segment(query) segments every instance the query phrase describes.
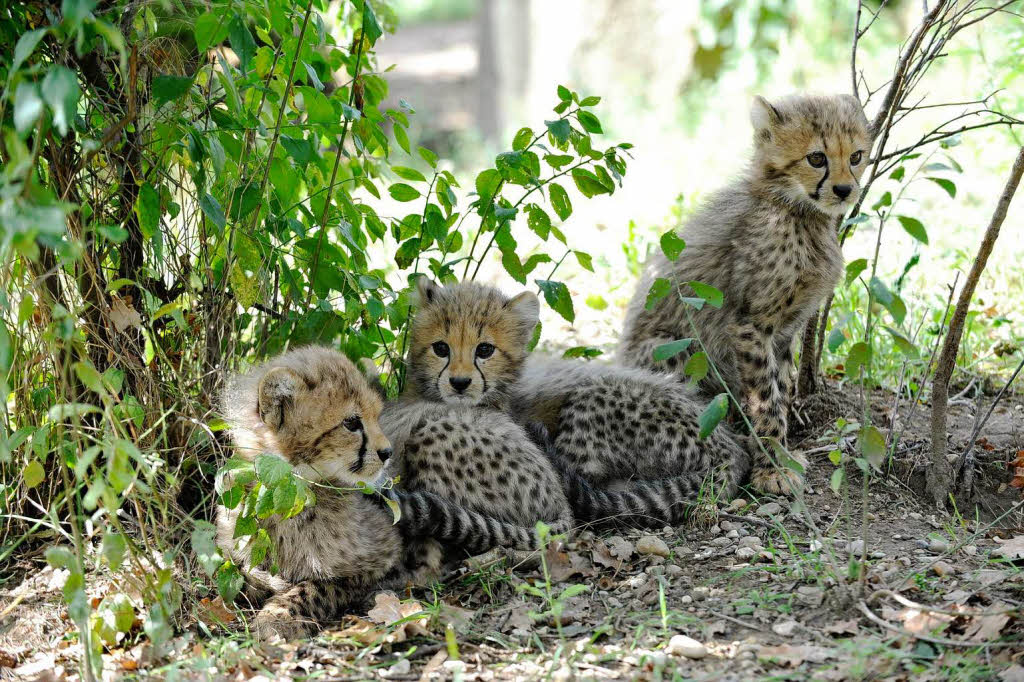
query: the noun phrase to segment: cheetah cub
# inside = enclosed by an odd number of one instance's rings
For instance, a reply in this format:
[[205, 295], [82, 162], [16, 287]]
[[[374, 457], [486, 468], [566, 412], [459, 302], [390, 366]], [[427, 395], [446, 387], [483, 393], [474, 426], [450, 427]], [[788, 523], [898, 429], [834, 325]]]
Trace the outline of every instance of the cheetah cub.
[[[793, 340], [838, 281], [844, 264], [835, 229], [836, 222], [857, 200], [871, 142], [868, 123], [859, 103], [853, 96], [798, 96], [770, 102], [757, 97], [750, 112], [755, 134], [753, 160], [743, 176], [711, 196], [707, 204], [692, 217], [681, 232], [687, 247], [673, 263], [659, 253], [654, 255], [628, 309], [618, 358], [627, 365], [680, 372], [687, 357], [679, 355], [659, 364], [651, 355], [656, 346], [676, 339], [699, 336], [733, 395], [740, 401], [758, 436], [785, 441], [792, 388]], [[756, 451], [752, 485], [765, 493], [787, 493], [803, 482], [801, 476], [788, 469], [777, 471], [759, 447]], [[693, 295], [687, 283], [695, 280], [715, 286], [724, 292], [724, 307], [695, 310], [680, 298]], [[648, 289], [657, 277], [671, 280], [674, 291], [646, 309]], [[707, 396], [722, 391], [712, 371], [701, 385]]]
[[391, 456], [391, 445], [377, 423], [383, 402], [355, 367], [340, 353], [325, 348], [307, 347], [285, 353], [245, 374], [231, 378], [222, 400], [238, 456], [250, 460], [264, 453], [282, 458], [313, 487], [316, 503], [289, 519], [273, 516], [261, 522], [272, 540], [278, 572], [274, 574], [252, 561], [249, 546], [234, 538], [235, 524], [243, 507], [217, 507], [217, 542], [223, 553], [244, 570], [247, 594], [258, 600], [268, 599], [255, 619], [256, 633], [261, 639], [276, 634], [288, 638], [312, 635], [320, 624], [339, 618], [344, 608], [358, 604], [375, 589], [403, 587], [409, 580], [420, 581], [440, 570], [438, 554], [420, 542], [425, 538], [456, 543], [478, 553], [499, 545], [528, 549], [537, 546], [533, 531], [468, 512], [429, 493], [397, 493], [402, 519], [394, 526], [392, 512], [376, 498], [354, 490], [361, 482], [371, 483], [380, 477], [383, 463]]
[[573, 517], [558, 475], [544, 454], [515, 420], [500, 408], [507, 404], [509, 386], [516, 380], [540, 311], [536, 295], [527, 292], [510, 299], [496, 290], [471, 283], [440, 286], [421, 276], [417, 283], [417, 309], [410, 327], [405, 389], [398, 400], [385, 404], [380, 423], [397, 451], [401, 485], [409, 489], [430, 491], [464, 507], [506, 522], [531, 526], [543, 519], [557, 534], [571, 529]]
[[513, 392], [513, 412], [524, 423], [539, 423], [548, 436], [551, 457], [567, 474], [566, 486], [577, 519], [588, 521], [620, 519], [658, 527], [677, 524], [698, 511], [696, 505], [734, 497], [751, 470], [749, 449], [723, 424], [704, 439], [699, 438], [699, 417], [705, 407], [693, 397], [694, 391], [667, 374], [584, 361], [533, 355], [528, 359]]

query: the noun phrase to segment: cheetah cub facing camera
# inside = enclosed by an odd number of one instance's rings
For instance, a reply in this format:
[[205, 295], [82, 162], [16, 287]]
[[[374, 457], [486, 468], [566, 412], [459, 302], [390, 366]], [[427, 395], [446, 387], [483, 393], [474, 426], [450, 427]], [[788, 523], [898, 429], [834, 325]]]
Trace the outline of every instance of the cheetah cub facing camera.
[[244, 571], [247, 595], [256, 600], [267, 600], [255, 619], [256, 633], [261, 639], [276, 634], [288, 638], [310, 635], [324, 622], [338, 619], [346, 607], [357, 605], [376, 589], [403, 587], [408, 581], [422, 581], [440, 571], [439, 553], [428, 544], [435, 541], [456, 543], [478, 553], [502, 545], [526, 550], [537, 546], [533, 531], [467, 511], [429, 493], [395, 493], [402, 514], [396, 526], [391, 512], [379, 498], [354, 490], [361, 482], [372, 483], [381, 476], [383, 463], [391, 455], [391, 445], [378, 424], [382, 401], [358, 370], [340, 353], [325, 348], [307, 347], [285, 353], [245, 374], [231, 378], [223, 398], [223, 408], [239, 457], [253, 461], [259, 455], [278, 456], [291, 464], [295, 473], [310, 482], [317, 501], [288, 520], [273, 515], [261, 522], [271, 538], [278, 570], [274, 575], [263, 565], [254, 565], [248, 544], [234, 538], [235, 526], [244, 506], [217, 508], [217, 542], [223, 553]]
[[[758, 96], [750, 114], [755, 132], [753, 161], [742, 177], [713, 195], [680, 232], [687, 246], [673, 263], [659, 253], [652, 258], [629, 306], [618, 359], [628, 365], [681, 372], [687, 357], [678, 355], [665, 362], [653, 361], [654, 347], [681, 338], [699, 336], [733, 395], [740, 401], [758, 436], [785, 440], [791, 393], [794, 337], [838, 282], [843, 262], [835, 228], [837, 219], [855, 204], [871, 144], [868, 122], [858, 101], [852, 96], [793, 96], [771, 103]], [[800, 475], [788, 468], [777, 471], [759, 447], [754, 453], [753, 487], [768, 493], [789, 492], [803, 481]], [[689, 281], [704, 282], [724, 291], [724, 307], [693, 310], [676, 293], [690, 297]], [[669, 279], [674, 291], [646, 309], [647, 290], [656, 278]], [[722, 391], [713, 372], [700, 385], [707, 396]]]
[[532, 526], [541, 519], [557, 533], [567, 532], [574, 521], [558, 473], [523, 428], [502, 409], [507, 403], [509, 386], [517, 379], [539, 312], [538, 298], [530, 292], [509, 299], [494, 289], [470, 283], [440, 286], [421, 276], [417, 282], [417, 309], [410, 328], [406, 384], [401, 398], [385, 405], [380, 424], [397, 451], [401, 485], [411, 490], [426, 490], [442, 496], [459, 505], [510, 523]]

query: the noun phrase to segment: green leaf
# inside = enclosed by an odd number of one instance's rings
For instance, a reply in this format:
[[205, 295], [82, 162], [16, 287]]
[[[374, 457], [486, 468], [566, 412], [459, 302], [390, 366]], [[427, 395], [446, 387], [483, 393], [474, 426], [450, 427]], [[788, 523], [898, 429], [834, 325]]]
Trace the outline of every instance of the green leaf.
[[710, 285], [697, 281], [691, 281], [687, 283], [693, 289], [697, 296], [703, 299], [709, 305], [715, 308], [721, 308], [724, 301], [723, 293], [718, 289]]
[[526, 149], [532, 141], [535, 136], [533, 130], [527, 127], [524, 127], [519, 130], [514, 137], [512, 145], [513, 151], [520, 151]]
[[315, 151], [313, 146], [310, 141], [303, 138], [294, 138], [284, 135], [280, 136], [280, 142], [287, 152], [300, 166], [305, 167], [315, 156]]
[[571, 171], [571, 176], [580, 192], [585, 196], [589, 198], [599, 194], [608, 193], [612, 191], [600, 181], [594, 173], [582, 168], [576, 168]]
[[152, 239], [159, 229], [161, 211], [159, 193], [149, 182], [141, 186], [136, 200], [135, 209], [137, 215], [140, 230], [146, 239]]
[[861, 429], [858, 439], [860, 452], [873, 467], [879, 468], [884, 460], [886, 449], [885, 438], [875, 426], [866, 426]]
[[645, 310], [652, 310], [656, 303], [665, 297], [671, 290], [671, 281], [665, 278], [657, 278], [650, 286], [645, 304]]
[[572, 213], [572, 205], [567, 193], [558, 183], [550, 183], [549, 188], [550, 201], [553, 208], [560, 220], [565, 221]]
[[243, 220], [259, 207], [261, 200], [260, 192], [258, 186], [253, 182], [246, 182], [245, 184], [237, 186], [232, 192], [230, 206], [230, 217], [233, 222], [237, 223]]
[[886, 285], [878, 277], [873, 277], [869, 282], [869, 289], [874, 298], [889, 311], [897, 325], [901, 325], [905, 318], [907, 313], [906, 306], [900, 297], [896, 294], [890, 291]]
[[602, 355], [604, 352], [597, 348], [588, 346], [577, 346], [568, 349], [563, 352], [562, 357], [567, 359], [582, 358], [590, 359]]
[[569, 322], [573, 322], [575, 317], [573, 303], [568, 289], [564, 283], [555, 281], [537, 279], [535, 281], [543, 293], [547, 304]]
[[545, 154], [543, 158], [548, 165], [557, 170], [572, 162], [574, 157], [570, 155], [562, 154]]
[[573, 252], [580, 266], [586, 270], [593, 273], [594, 272], [591, 255], [582, 251], [574, 250]]
[[919, 354], [917, 347], [901, 332], [889, 326], [884, 326], [884, 328], [893, 338], [894, 343], [901, 352], [908, 357], [913, 358], [917, 358]]
[[556, 91], [558, 96], [561, 101], [571, 101], [572, 97], [571, 91], [567, 87], [563, 85], [558, 85]]
[[606, 310], [609, 304], [601, 295], [593, 294], [587, 297], [585, 301], [586, 305], [597, 311]]
[[846, 266], [846, 274], [845, 285], [848, 286], [859, 277], [859, 275], [867, 269], [868, 265], [868, 260], [864, 258], [860, 258], [850, 262]]
[[61, 403], [52, 406], [47, 413], [48, 418], [52, 421], [56, 422], [65, 420], [75, 416], [80, 417], [92, 413], [98, 413], [103, 411], [93, 405], [82, 403]]
[[661, 235], [660, 240], [660, 245], [663, 252], [667, 259], [674, 262], [686, 247], [685, 241], [676, 233], [674, 229], [671, 229]]
[[550, 135], [560, 147], [567, 143], [571, 129], [570, 122], [566, 119], [560, 119], [552, 121], [544, 121]]
[[594, 106], [601, 101], [601, 96], [588, 96], [580, 101], [580, 107], [587, 107]]
[[655, 362], [663, 362], [676, 355], [685, 351], [691, 345], [693, 338], [684, 338], [675, 340], [666, 344], [662, 344], [654, 348], [652, 355]]
[[407, 184], [403, 183], [396, 183], [389, 186], [388, 190], [391, 196], [396, 200], [402, 202], [412, 201], [422, 196], [418, 190]]
[[862, 342], [857, 342], [851, 348], [847, 356], [844, 367], [845, 373], [847, 377], [856, 378], [859, 374], [860, 368], [866, 368], [870, 362], [870, 350], [866, 343]]
[[720, 393], [712, 399], [699, 418], [699, 438], [705, 439], [712, 433], [719, 423], [727, 415], [729, 404], [728, 393]]
[[403, 126], [396, 122], [393, 127], [393, 134], [396, 141], [399, 145], [407, 154], [410, 153], [410, 144], [407, 132]]
[[707, 375], [709, 367], [707, 355], [702, 350], [691, 355], [684, 366], [684, 374], [690, 377], [694, 383], [701, 382]]
[[122, 243], [128, 238], [128, 231], [121, 227], [114, 225], [99, 225], [94, 228], [103, 238], [108, 240], [113, 243], [118, 244]]
[[926, 230], [921, 221], [915, 218], [901, 215], [897, 217], [903, 228], [913, 237], [919, 241], [927, 245], [929, 242]]
[[193, 81], [191, 77], [173, 76], [155, 76], [152, 81], [152, 97], [154, 106], [158, 107], [164, 103], [170, 101], [180, 98], [190, 90]]
[[427, 181], [424, 175], [415, 169], [401, 166], [392, 166], [391, 169], [398, 177], [411, 181], [427, 182]]
[[266, 486], [272, 487], [290, 475], [292, 468], [290, 464], [279, 457], [272, 455], [259, 455], [255, 461], [255, 468], [258, 479]]
[[226, 603], [231, 604], [244, 585], [244, 577], [235, 565], [231, 561], [226, 561], [220, 568], [217, 573], [217, 582], [218, 592]]
[[528, 209], [527, 220], [529, 229], [537, 234], [541, 239], [546, 241], [551, 231], [551, 225], [550, 218], [544, 210], [535, 204], [531, 204]]
[[49, 28], [40, 28], [34, 30], [28, 31], [20, 36], [14, 48], [12, 60], [8, 72], [8, 81], [12, 78], [21, 65], [34, 51], [39, 42], [49, 30]]
[[905, 174], [905, 169], [902, 165], [893, 170], [890, 174], [889, 178], [897, 182], [902, 181]]
[[75, 73], [68, 68], [60, 66], [51, 68], [44, 79], [41, 87], [43, 98], [53, 112], [53, 122], [61, 136], [65, 136], [69, 131], [74, 120], [80, 91]]
[[437, 165], [438, 157], [433, 151], [420, 145], [417, 149], [418, 154], [433, 168], [436, 169]]
[[837, 325], [830, 332], [827, 342], [828, 347], [831, 352], [835, 352], [845, 342], [846, 338], [841, 327]]
[[14, 98], [14, 104], [13, 119], [16, 131], [23, 137], [35, 126], [44, 109], [44, 104], [35, 83], [24, 79], [18, 85]]
[[603, 131], [599, 119], [592, 112], [580, 110], [582, 111], [577, 112], [577, 117], [580, 123], [585, 130], [590, 133], [601, 134]]
[[106, 531], [103, 537], [101, 552], [101, 557], [110, 568], [115, 571], [122, 565], [127, 549], [127, 543], [124, 535], [116, 532]]
[[419, 237], [414, 237], [403, 242], [397, 250], [395, 256], [396, 264], [401, 268], [407, 268], [412, 264], [420, 252], [421, 242]]
[[892, 197], [891, 192], [887, 191], [872, 205], [872, 210], [877, 211], [883, 207], [887, 207], [892, 205]]
[[218, 200], [208, 193], [204, 193], [200, 199], [199, 206], [208, 219], [214, 223], [222, 232], [225, 228], [226, 220], [223, 210]]
[[830, 487], [834, 493], [839, 493], [844, 479], [844, 469], [836, 469], [832, 474], [830, 478]]
[[927, 177], [927, 179], [939, 185], [952, 198], [956, 198], [957, 188], [954, 182], [945, 178]]
[[369, 2], [364, 0], [362, 4], [363, 15], [362, 16], [362, 25], [363, 37], [367, 39], [372, 47], [382, 35], [383, 31]]
[[228, 36], [228, 23], [222, 13], [207, 12], [197, 17], [193, 30], [198, 50], [203, 53], [212, 46], [218, 45]]
[[248, 70], [248, 66], [256, 52], [257, 48], [256, 44], [242, 16], [236, 13], [233, 17], [228, 29], [228, 35], [232, 49], [236, 54], [239, 59], [239, 65], [243, 74]]
[[45, 477], [44, 469], [42, 465], [37, 459], [32, 459], [24, 468], [22, 472], [22, 477], [26, 487], [30, 489], [35, 487], [44, 481]]
[[107, 392], [103, 382], [101, 374], [94, 368], [90, 362], [75, 362], [73, 366], [77, 376], [87, 388], [101, 395], [106, 395]]

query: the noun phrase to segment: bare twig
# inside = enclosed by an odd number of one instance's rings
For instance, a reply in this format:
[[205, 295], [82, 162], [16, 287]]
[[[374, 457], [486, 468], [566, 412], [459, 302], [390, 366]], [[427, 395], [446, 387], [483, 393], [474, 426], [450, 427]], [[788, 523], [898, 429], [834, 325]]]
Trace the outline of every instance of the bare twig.
[[959, 298], [938, 362], [932, 388], [932, 408], [931, 431], [932, 449], [931, 462], [926, 474], [927, 488], [936, 506], [944, 505], [949, 493], [952, 480], [952, 467], [946, 457], [946, 432], [949, 383], [953, 372], [966, 318], [975, 289], [991, 253], [1010, 204], [1024, 172], [1024, 146], [1019, 151], [1009, 177], [995, 209]]
[[962, 647], [986, 647], [1019, 646], [1020, 642], [1016, 641], [1008, 642], [997, 642], [970, 640], [956, 640], [931, 636], [912, 632], [889, 622], [874, 614], [864, 601], [860, 601], [857, 605], [858, 609], [871, 621], [887, 629], [911, 639], [916, 639], [947, 646]]

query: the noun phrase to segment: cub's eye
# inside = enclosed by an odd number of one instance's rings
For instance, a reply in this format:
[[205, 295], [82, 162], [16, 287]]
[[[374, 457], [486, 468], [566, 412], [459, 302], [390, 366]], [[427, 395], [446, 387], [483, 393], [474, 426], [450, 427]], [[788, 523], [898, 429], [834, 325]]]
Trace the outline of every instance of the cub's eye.
[[806, 159], [811, 166], [815, 168], [820, 168], [825, 165], [827, 160], [825, 154], [821, 152], [813, 152], [807, 155]]
[[850, 163], [855, 166], [861, 163], [862, 159], [862, 152], [863, 151], [859, 150], [855, 152], [850, 156]]
[[477, 357], [483, 359], [489, 358], [493, 355], [495, 348], [492, 344], [488, 343], [480, 343], [476, 348], [475, 352]]
[[443, 358], [449, 357], [450, 350], [448, 344], [442, 341], [437, 341], [432, 344], [432, 349], [436, 356]]
[[352, 432], [357, 432], [362, 430], [363, 426], [360, 417], [356, 416], [350, 416], [342, 422], [346, 429]]

